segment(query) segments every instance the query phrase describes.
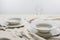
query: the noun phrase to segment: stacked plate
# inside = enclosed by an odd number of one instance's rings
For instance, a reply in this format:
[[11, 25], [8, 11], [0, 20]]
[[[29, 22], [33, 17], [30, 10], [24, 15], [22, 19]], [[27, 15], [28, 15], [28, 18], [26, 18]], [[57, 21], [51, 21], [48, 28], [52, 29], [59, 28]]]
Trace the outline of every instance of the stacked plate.
[[45, 38], [51, 37], [52, 36], [60, 34], [59, 30], [60, 30], [58, 27], [57, 29], [57, 24], [51, 20], [40, 20], [38, 19], [34, 21], [31, 23], [32, 26], [28, 28], [28, 30], [37, 34], [40, 36], [44, 37]]

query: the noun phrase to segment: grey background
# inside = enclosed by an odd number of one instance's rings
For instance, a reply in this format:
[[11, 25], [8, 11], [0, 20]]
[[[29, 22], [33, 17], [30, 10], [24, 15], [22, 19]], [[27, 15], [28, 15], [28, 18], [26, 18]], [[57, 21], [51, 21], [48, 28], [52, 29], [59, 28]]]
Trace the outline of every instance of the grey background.
[[51, 15], [60, 15], [60, 0], [0, 0], [0, 14], [35, 14], [40, 15], [38, 14], [48, 15], [46, 14]]

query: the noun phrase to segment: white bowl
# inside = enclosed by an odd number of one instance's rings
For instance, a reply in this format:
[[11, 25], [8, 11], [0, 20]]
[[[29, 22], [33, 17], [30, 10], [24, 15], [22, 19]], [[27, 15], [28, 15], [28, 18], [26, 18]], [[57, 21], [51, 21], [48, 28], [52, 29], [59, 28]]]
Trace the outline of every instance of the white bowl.
[[52, 25], [47, 23], [39, 23], [41, 24], [37, 24], [35, 28], [41, 32], [45, 33], [50, 32], [50, 31], [52, 27]]
[[19, 24], [21, 20], [20, 18], [12, 18], [8, 20], [7, 23], [13, 25]]
[[51, 20], [36, 20], [31, 23], [33, 28], [40, 31], [41, 32], [45, 33], [50, 32], [52, 28], [56, 27], [56, 24]]

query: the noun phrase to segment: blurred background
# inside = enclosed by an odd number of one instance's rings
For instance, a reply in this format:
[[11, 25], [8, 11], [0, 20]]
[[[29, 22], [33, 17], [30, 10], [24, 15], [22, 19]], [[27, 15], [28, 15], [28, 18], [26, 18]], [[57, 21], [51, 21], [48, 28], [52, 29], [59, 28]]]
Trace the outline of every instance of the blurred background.
[[23, 15], [28, 14], [31, 15], [29, 14], [34, 15], [60, 15], [60, 0], [0, 0], [0, 14], [14, 14], [12, 15], [19, 14], [23, 14], [21, 15], [25, 14]]

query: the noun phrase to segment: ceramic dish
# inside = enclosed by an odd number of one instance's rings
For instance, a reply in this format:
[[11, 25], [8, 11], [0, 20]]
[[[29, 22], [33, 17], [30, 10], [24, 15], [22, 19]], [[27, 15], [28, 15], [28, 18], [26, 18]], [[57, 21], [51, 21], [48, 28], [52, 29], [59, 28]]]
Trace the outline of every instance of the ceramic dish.
[[20, 24], [21, 19], [17, 18], [12, 18], [10, 19], [6, 22], [10, 25], [15, 25]]
[[33, 29], [39, 30], [40, 32], [45, 33], [50, 32], [52, 28], [53, 29], [55, 26], [56, 28], [56, 24], [50, 20], [35, 20], [37, 21], [33, 21], [31, 24]]
[[[5, 23], [6, 26], [9, 27], [18, 27], [23, 26], [23, 22], [21, 18], [9, 18]], [[24, 20], [24, 19], [23, 18], [23, 20]]]

